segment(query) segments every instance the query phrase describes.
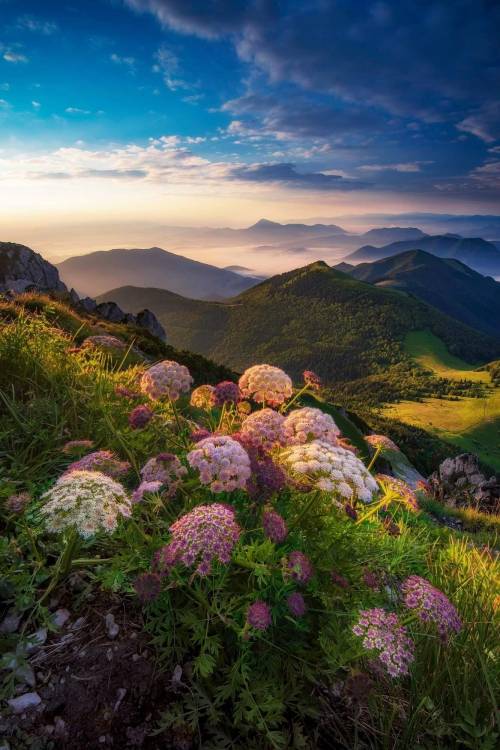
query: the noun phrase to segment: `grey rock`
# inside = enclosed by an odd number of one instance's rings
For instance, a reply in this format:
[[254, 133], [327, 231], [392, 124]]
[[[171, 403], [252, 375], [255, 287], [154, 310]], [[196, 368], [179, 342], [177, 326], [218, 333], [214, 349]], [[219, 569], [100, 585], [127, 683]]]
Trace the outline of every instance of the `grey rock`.
[[145, 309], [137, 313], [136, 320], [137, 325], [147, 330], [152, 334], [163, 341], [166, 341], [166, 333], [163, 327], [154, 314], [149, 309]]
[[26, 646], [26, 653], [33, 653], [39, 649], [47, 640], [47, 628], [40, 628], [28, 637], [28, 642]]
[[105, 623], [107, 634], [110, 639], [115, 639], [119, 632], [119, 625], [115, 621], [113, 613], [108, 613], [105, 617]]
[[437, 470], [429, 477], [428, 482], [436, 499], [452, 507], [473, 505], [481, 510], [497, 513], [500, 509], [500, 478], [496, 476], [486, 478], [480, 468], [478, 459], [474, 454], [464, 453], [453, 458], [449, 458], [442, 462]]
[[111, 322], [119, 323], [123, 321], [125, 314], [117, 304], [113, 302], [104, 302], [96, 305], [95, 312], [101, 317]]
[[18, 681], [29, 686], [30, 687], [34, 688], [36, 684], [36, 679], [35, 674], [33, 670], [29, 664], [25, 664], [18, 667], [15, 671], [15, 676]]
[[52, 622], [56, 628], [62, 628], [70, 617], [70, 612], [66, 609], [58, 609], [52, 617]]
[[9, 612], [3, 620], [0, 625], [0, 633], [6, 634], [10, 634], [15, 633], [17, 629], [21, 620], [21, 616], [14, 612]]
[[90, 314], [95, 312], [97, 305], [96, 301], [89, 297], [85, 297], [80, 299], [78, 304], [86, 313]]
[[63, 292], [67, 291], [66, 285], [60, 280], [57, 268], [45, 260], [37, 253], [28, 247], [20, 244], [8, 242], [0, 242], [0, 291], [11, 291], [19, 293], [33, 289], [44, 291], [56, 291]]
[[69, 293], [70, 302], [74, 305], [78, 305], [80, 299], [78, 294], [74, 288], [71, 288], [71, 289]]
[[15, 714], [20, 714], [27, 710], [37, 707], [41, 702], [40, 696], [35, 691], [30, 693], [26, 693], [13, 699], [8, 700], [8, 704]]

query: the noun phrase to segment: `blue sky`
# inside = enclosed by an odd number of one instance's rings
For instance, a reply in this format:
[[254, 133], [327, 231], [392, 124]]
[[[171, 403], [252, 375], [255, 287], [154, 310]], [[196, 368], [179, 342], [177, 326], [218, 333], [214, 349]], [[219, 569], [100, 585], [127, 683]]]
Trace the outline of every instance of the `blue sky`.
[[[71, 0], [0, 0], [0, 168], [10, 197], [0, 219], [47, 220], [59, 205], [62, 216], [92, 220], [92, 198], [99, 198], [98, 216], [106, 209], [117, 215], [129, 205], [135, 219], [160, 217], [189, 224], [189, 210], [206, 221], [212, 216], [235, 225], [265, 213], [273, 218], [381, 210], [430, 210], [494, 212], [500, 197], [500, 4], [486, 0], [355, 0]], [[26, 195], [33, 199], [33, 216], [26, 207]]]

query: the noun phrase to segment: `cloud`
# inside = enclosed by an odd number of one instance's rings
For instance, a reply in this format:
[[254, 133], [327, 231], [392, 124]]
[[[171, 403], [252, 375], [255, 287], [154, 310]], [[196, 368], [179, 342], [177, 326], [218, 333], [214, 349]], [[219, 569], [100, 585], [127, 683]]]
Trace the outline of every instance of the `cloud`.
[[50, 35], [54, 33], [59, 29], [55, 22], [39, 19], [31, 15], [26, 14], [18, 18], [16, 25], [17, 28], [23, 30], [40, 33], [44, 35]]
[[240, 58], [266, 74], [272, 83], [292, 82], [302, 89], [338, 98], [353, 106], [372, 106], [394, 115], [434, 122], [462, 122], [490, 101], [500, 87], [500, 67], [498, 63], [498, 37], [500, 33], [500, 3], [491, 2], [477, 4], [477, 0], [463, 0], [452, 2], [401, 0], [397, 3], [369, 0], [346, 3], [317, 0], [302, 3], [286, 0], [193, 0], [125, 0], [128, 6], [138, 11], [154, 14], [161, 24], [180, 32], [210, 39], [226, 37], [231, 40]]
[[9, 91], [10, 89], [10, 84], [8, 83], [0, 83], [0, 90], [3, 91]]
[[153, 67], [153, 71], [161, 74], [164, 82], [169, 90], [174, 91], [181, 89], [188, 89], [192, 88], [192, 84], [190, 84], [181, 78], [179, 76], [180, 65], [177, 56], [167, 47], [164, 45], [159, 48], [155, 54], [156, 63]]
[[13, 64], [22, 63], [27, 63], [29, 58], [25, 55], [11, 50], [6, 50], [3, 54], [3, 58], [6, 62], [15, 63]]
[[5, 109], [10, 107], [10, 106], [9, 102], [4, 99], [0, 99], [0, 108], [1, 108]]
[[135, 67], [136, 61], [134, 57], [128, 56], [121, 56], [115, 53], [110, 54], [110, 59], [113, 63], [127, 67], [132, 71]]
[[278, 183], [291, 188], [325, 191], [352, 190], [365, 188], [367, 183], [346, 179], [337, 174], [329, 174], [322, 172], [298, 172], [294, 164], [287, 163], [277, 163], [273, 164], [258, 164], [235, 166], [230, 170], [230, 178], [244, 181], [264, 183]]
[[82, 109], [83, 108], [74, 107], [70, 106], [65, 109], [65, 112], [69, 114], [78, 114], [89, 115], [92, 113], [88, 110]]
[[41, 103], [37, 101], [33, 100], [31, 103], [33, 108], [36, 110], [37, 110], [41, 107]]
[[491, 143], [500, 138], [500, 101], [496, 101], [487, 104], [482, 108], [471, 114], [462, 121], [458, 123], [457, 128], [462, 131], [470, 133], [487, 143]]
[[402, 163], [388, 164], [371, 164], [358, 166], [357, 169], [362, 171], [369, 172], [394, 171], [402, 173], [414, 173], [422, 171], [420, 166], [433, 163], [432, 161], [426, 161], [419, 161]]

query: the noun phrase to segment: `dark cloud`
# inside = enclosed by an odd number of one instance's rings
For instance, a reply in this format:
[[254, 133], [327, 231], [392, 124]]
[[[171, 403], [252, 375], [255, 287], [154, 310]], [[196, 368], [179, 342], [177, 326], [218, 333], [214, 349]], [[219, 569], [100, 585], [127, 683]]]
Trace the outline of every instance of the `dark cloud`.
[[[180, 31], [210, 38], [232, 35], [240, 57], [266, 71], [273, 82], [291, 81], [307, 90], [332, 95], [357, 106], [367, 104], [397, 115], [420, 118], [430, 122], [445, 121], [465, 124], [495, 98], [500, 87], [500, 67], [498, 45], [500, 34], [500, 3], [487, 0], [401, 0], [394, 2], [379, 0], [357, 0], [353, 2], [336, 2], [332, 0], [282, 0], [191, 0], [124, 0], [130, 7], [155, 14], [162, 23]], [[483, 137], [472, 121], [473, 132]]]
[[352, 190], [365, 188], [367, 184], [359, 181], [346, 179], [339, 175], [316, 172], [298, 172], [293, 164], [287, 163], [277, 163], [275, 164], [262, 164], [237, 166], [231, 169], [228, 175], [229, 179], [240, 180], [249, 182], [268, 183], [279, 183], [286, 187], [302, 189], [323, 191]]

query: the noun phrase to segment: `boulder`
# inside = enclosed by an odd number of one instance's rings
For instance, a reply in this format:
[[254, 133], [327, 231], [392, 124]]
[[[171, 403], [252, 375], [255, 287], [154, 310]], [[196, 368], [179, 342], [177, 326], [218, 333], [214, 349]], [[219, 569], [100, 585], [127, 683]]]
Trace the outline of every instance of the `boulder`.
[[114, 302], [102, 302], [104, 303], [97, 304], [95, 309], [95, 313], [106, 320], [116, 323], [120, 323], [125, 319], [125, 314], [118, 305]]
[[86, 313], [91, 314], [95, 312], [97, 305], [95, 300], [89, 297], [85, 297], [79, 300], [78, 306], [82, 308]]
[[47, 261], [40, 255], [28, 247], [20, 244], [8, 242], [0, 242], [0, 291], [19, 293], [32, 290], [47, 292], [53, 291], [64, 292], [68, 291], [65, 285], [60, 279], [57, 268]]
[[443, 461], [437, 470], [429, 477], [428, 482], [435, 497], [442, 502], [453, 507], [468, 506], [472, 505], [486, 512], [498, 513], [500, 509], [500, 478], [496, 476], [486, 477], [480, 467], [478, 459], [474, 454], [465, 453]]
[[147, 309], [145, 309], [137, 313], [136, 320], [137, 325], [146, 329], [152, 334], [163, 341], [166, 341], [166, 332], [154, 313]]

